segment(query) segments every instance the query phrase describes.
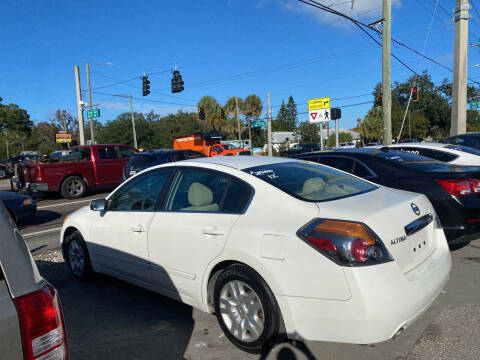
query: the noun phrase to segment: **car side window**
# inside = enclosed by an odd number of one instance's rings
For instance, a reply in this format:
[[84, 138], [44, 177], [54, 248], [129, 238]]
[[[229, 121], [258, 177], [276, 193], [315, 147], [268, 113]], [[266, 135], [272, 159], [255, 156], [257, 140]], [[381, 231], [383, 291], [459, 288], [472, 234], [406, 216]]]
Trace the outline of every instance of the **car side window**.
[[339, 169], [346, 172], [351, 173], [353, 172], [354, 165], [354, 161], [353, 159], [337, 156], [327, 156], [323, 157], [320, 157], [318, 161], [319, 163]]
[[118, 154], [114, 147], [112, 146], [105, 146], [107, 147], [102, 147], [98, 149], [100, 159], [105, 160], [112, 159], [116, 159], [118, 158]]
[[214, 146], [213, 149], [213, 151], [219, 153], [223, 152], [223, 149], [222, 148], [218, 146]]
[[185, 160], [185, 155], [181, 152], [177, 152], [179, 153], [174, 153], [169, 155], [168, 160], [168, 162], [174, 162], [178, 161]]
[[166, 211], [183, 211], [206, 212], [220, 212], [221, 207], [225, 192], [230, 181], [230, 177], [219, 175], [219, 173], [193, 168], [181, 168], [178, 172], [167, 200]]
[[236, 180], [232, 180], [229, 185], [227, 191], [221, 210], [222, 212], [235, 213], [241, 213], [244, 211], [247, 204], [250, 199], [252, 192], [251, 188], [244, 183]]
[[119, 151], [121, 155], [121, 157], [125, 159], [126, 158], [131, 158], [136, 152], [132, 149], [128, 147], [122, 146], [119, 149]]
[[162, 169], [149, 172], [128, 182], [114, 193], [108, 210], [111, 211], [151, 211], [155, 209], [159, 196], [171, 173], [171, 169]]
[[364, 178], [372, 177], [373, 175], [364, 165], [357, 161], [355, 161], [353, 172], [353, 174], [359, 177]]

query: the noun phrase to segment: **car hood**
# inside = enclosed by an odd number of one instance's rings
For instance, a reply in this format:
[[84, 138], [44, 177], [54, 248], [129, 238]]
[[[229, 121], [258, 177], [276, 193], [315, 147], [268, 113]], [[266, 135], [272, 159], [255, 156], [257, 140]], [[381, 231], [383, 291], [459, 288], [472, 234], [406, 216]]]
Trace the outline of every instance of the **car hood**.
[[28, 198], [30, 197], [28, 196], [23, 194], [15, 193], [17, 192], [5, 191], [0, 191], [0, 200], [24, 200]]

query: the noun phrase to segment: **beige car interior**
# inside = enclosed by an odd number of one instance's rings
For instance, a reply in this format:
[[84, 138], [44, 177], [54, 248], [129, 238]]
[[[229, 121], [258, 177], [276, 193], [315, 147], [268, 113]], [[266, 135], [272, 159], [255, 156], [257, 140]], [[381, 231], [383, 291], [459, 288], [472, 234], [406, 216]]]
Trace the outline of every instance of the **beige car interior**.
[[209, 188], [202, 184], [197, 182], [195, 182], [190, 185], [188, 192], [188, 201], [191, 206], [181, 209], [183, 211], [195, 211], [210, 212], [214, 212], [219, 210], [219, 205], [213, 202], [213, 192]]

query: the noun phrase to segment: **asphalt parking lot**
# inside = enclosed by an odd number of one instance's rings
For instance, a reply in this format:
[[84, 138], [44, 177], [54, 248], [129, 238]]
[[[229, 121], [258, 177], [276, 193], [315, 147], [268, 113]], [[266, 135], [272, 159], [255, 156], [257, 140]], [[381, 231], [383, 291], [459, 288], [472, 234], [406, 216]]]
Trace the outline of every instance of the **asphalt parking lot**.
[[[67, 330], [70, 359], [193, 359], [198, 360], [231, 359], [309, 359], [476, 359], [480, 358], [480, 344], [478, 340], [480, 329], [480, 239], [474, 241], [463, 248], [452, 252], [453, 266], [450, 279], [444, 293], [440, 295], [429, 310], [415, 323], [397, 338], [380, 344], [364, 345], [354, 345], [318, 342], [286, 342], [278, 345], [267, 354], [257, 355], [247, 354], [237, 349], [224, 337], [215, 317], [164, 297], [106, 276], [99, 276], [95, 282], [83, 283], [77, 281], [72, 277], [64, 263], [58, 248], [59, 229], [66, 214], [88, 204], [91, 199], [105, 197], [105, 189], [90, 194], [87, 198], [71, 201], [41, 194], [33, 194], [38, 206], [38, 211], [35, 217], [20, 225], [21, 231], [36, 260], [42, 275], [58, 289], [63, 306]], [[395, 301], [390, 305], [395, 312]], [[0, 188], [5, 186], [4, 182], [0, 182]]]
[[[67, 330], [70, 359], [188, 359], [192, 360], [249, 359], [307, 360], [318, 359], [474, 359], [480, 358], [480, 343], [477, 338], [480, 333], [480, 239], [452, 253], [453, 265], [451, 276], [444, 293], [439, 296], [432, 306], [421, 318], [398, 337], [383, 343], [368, 345], [357, 345], [317, 342], [288, 342], [280, 344], [267, 354], [259, 355], [246, 354], [233, 346], [224, 336], [214, 316], [202, 312], [162, 296], [105, 276], [100, 276], [95, 282], [87, 283], [78, 282], [71, 276], [62, 259], [59, 250], [40, 250], [34, 255], [42, 275], [58, 289], [62, 302]], [[391, 302], [393, 312], [396, 304]]]

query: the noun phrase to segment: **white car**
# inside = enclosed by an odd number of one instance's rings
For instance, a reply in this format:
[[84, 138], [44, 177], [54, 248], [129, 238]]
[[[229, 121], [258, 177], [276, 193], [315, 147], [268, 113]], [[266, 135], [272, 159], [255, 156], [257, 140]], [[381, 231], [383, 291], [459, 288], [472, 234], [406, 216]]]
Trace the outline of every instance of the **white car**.
[[390, 145], [389, 147], [402, 151], [434, 159], [454, 165], [465, 166], [480, 166], [480, 151], [472, 148], [460, 145], [428, 142], [422, 143], [419, 142], [415, 143], [403, 143]]
[[345, 143], [340, 143], [339, 146], [341, 148], [355, 148], [355, 144], [352, 142], [343, 142]]
[[424, 195], [385, 188], [329, 167], [292, 159], [264, 157], [213, 157], [166, 164], [144, 170], [121, 185], [105, 199], [99, 199], [69, 216], [64, 223], [61, 233], [61, 244], [65, 259], [76, 279], [87, 279], [95, 272], [105, 273], [173, 298], [207, 312], [215, 313], [223, 332], [235, 345], [248, 352], [259, 352], [270, 346], [283, 333], [290, 338], [365, 344], [385, 341], [400, 333], [427, 309], [444, 287], [450, 273], [451, 259], [445, 236], [431, 204]]

